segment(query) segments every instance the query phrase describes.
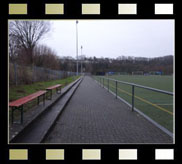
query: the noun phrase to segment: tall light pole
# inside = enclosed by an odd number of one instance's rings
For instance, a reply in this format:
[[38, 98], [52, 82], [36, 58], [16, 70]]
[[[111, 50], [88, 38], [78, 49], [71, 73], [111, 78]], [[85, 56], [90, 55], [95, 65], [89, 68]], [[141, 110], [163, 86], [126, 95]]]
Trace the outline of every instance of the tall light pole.
[[81, 75], [82, 73], [82, 52], [83, 46], [81, 46]]
[[76, 56], [77, 60], [77, 77], [78, 75], [78, 30], [77, 23], [78, 25], [78, 20], [76, 20], [76, 54], [77, 58]]

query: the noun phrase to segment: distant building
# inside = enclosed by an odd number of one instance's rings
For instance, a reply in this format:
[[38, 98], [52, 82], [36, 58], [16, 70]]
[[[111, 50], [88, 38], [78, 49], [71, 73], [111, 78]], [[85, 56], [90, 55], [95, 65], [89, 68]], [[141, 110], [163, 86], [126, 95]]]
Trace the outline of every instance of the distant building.
[[116, 72], [111, 72], [111, 71], [106, 74], [110, 75], [114, 75], [115, 73]]
[[162, 75], [164, 73], [161, 71], [151, 71], [150, 74], [153, 75]]
[[157, 71], [156, 70], [155, 75], [162, 75], [162, 72], [161, 71]]

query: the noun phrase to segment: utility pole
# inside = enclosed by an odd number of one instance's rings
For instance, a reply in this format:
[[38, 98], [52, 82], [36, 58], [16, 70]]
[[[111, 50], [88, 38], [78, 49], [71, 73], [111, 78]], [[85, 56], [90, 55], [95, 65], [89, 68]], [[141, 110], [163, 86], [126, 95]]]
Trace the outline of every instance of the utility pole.
[[81, 75], [82, 73], [82, 52], [83, 46], [81, 46]]
[[76, 52], [77, 64], [76, 69], [77, 67], [77, 77], [78, 75], [78, 30], [77, 23], [78, 25], [78, 20], [76, 20]]

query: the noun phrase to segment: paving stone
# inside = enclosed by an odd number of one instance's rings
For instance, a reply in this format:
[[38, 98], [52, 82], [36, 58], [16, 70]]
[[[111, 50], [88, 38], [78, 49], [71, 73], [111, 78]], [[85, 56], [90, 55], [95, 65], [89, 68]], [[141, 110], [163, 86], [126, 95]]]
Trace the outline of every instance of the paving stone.
[[91, 77], [85, 76], [82, 82], [72, 97], [70, 101], [57, 121], [54, 127], [51, 132], [46, 139], [45, 143], [105, 143], [169, 143], [173, 143], [172, 138], [166, 134], [143, 117], [138, 115], [139, 114], [128, 109], [129, 107], [121, 101], [117, 99], [110, 93], [97, 84]]

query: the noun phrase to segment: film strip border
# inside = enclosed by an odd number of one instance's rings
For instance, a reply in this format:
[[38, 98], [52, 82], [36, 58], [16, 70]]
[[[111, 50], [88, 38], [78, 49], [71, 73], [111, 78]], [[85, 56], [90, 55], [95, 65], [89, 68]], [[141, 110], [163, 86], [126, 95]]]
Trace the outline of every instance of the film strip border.
[[[80, 6], [76, 9], [72, 9], [74, 5], [70, 7], [68, 3], [56, 1], [55, 3], [50, 1], [51, 2], [46, 2], [40, 5], [35, 9], [35, 13], [33, 15], [32, 8], [36, 5], [25, 1], [18, 2], [14, 1], [8, 3], [8, 11], [7, 15], [11, 18], [21, 18], [22, 15], [26, 17], [27, 16], [34, 18], [32, 16], [36, 15], [36, 17], [47, 18], [47, 16], [57, 16], [61, 18], [68, 15], [72, 18], [74, 11], [76, 15], [87, 16], [89, 15], [94, 16], [105, 16], [110, 14], [119, 18], [123, 16], [133, 16], [136, 18], [142, 14], [146, 14], [143, 11], [149, 10], [148, 9], [141, 11], [142, 5], [137, 2], [127, 3], [119, 2], [111, 5], [111, 9], [107, 6], [107, 11], [111, 10], [107, 15], [105, 10], [104, 12], [105, 7], [103, 3], [96, 2], [92, 3], [87, 2], [78, 4], [74, 6]], [[81, 151], [78, 151], [80, 160], [104, 160], [105, 158], [109, 159], [109, 153], [114, 153], [115, 160], [140, 160], [143, 158], [142, 149], [117, 149], [113, 152], [106, 153], [108, 156], [105, 155], [105, 150], [101, 148], [99, 149], [78, 149]], [[164, 3], [159, 3], [149, 3], [147, 6], [151, 8], [148, 12], [153, 16], [152, 18], [159, 16], [165, 16], [168, 18], [176, 13], [175, 12], [174, 7], [174, 3], [170, 2]], [[42, 156], [42, 160], [56, 160], [67, 161], [71, 156], [70, 151], [66, 149], [40, 149]], [[27, 161], [31, 160], [34, 154], [32, 149], [27, 148], [23, 149], [17, 148], [9, 148], [8, 151], [8, 158], [10, 161], [19, 160], [23, 160]], [[161, 149], [150, 149], [150, 152], [152, 152], [151, 157], [152, 160], [175, 160], [175, 150], [172, 148], [163, 148]], [[143, 5], [145, 6], [148, 1]], [[70, 9], [74, 10], [70, 12]], [[37, 10], [42, 9], [39, 11]]]
[[[143, 155], [139, 155], [138, 150], [139, 149], [118, 149], [117, 152], [117, 154], [115, 154], [115, 161], [118, 160], [141, 160]], [[41, 160], [67, 160], [67, 157], [70, 157], [70, 155], [67, 155], [67, 150], [63, 149], [45, 149], [43, 153], [43, 159]], [[107, 158], [109, 157], [104, 155], [106, 154], [103, 152], [102, 153], [102, 149], [82, 149], [80, 153], [80, 159], [78, 160], [103, 160], [106, 156]], [[10, 161], [17, 160], [23, 160], [27, 161], [31, 159], [31, 157], [29, 154], [29, 150], [27, 149], [10, 149], [9, 152], [9, 159]], [[153, 159], [151, 160], [174, 160], [174, 149], [155, 149], [153, 153]]]
[[[112, 12], [108, 12], [111, 14], [114, 13], [119, 16], [124, 15], [138, 15], [139, 12], [141, 8], [140, 4], [136, 3], [116, 3], [114, 7], [109, 10]], [[68, 6], [68, 4], [64, 3], [45, 3], [41, 4], [41, 11], [44, 16], [47, 15], [55, 15], [53, 16], [60, 15], [69, 15]], [[103, 12], [104, 8], [102, 7], [105, 6], [101, 3], [81, 3], [79, 4], [78, 4], [80, 8], [77, 9], [77, 13], [81, 15], [103, 15], [107, 12]], [[173, 15], [174, 13], [174, 4], [172, 3], [152, 3], [147, 7], [151, 7], [152, 10], [153, 8], [153, 15]], [[8, 12], [9, 16], [14, 15], [30, 15], [31, 17], [31, 13], [29, 13], [29, 10], [32, 4], [24, 3], [9, 3], [8, 6]], [[114, 9], [115, 11], [112, 10]]]

